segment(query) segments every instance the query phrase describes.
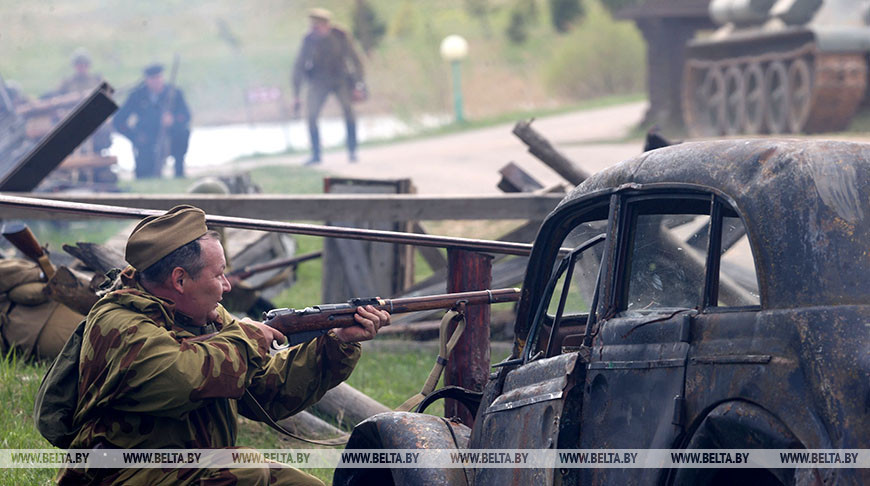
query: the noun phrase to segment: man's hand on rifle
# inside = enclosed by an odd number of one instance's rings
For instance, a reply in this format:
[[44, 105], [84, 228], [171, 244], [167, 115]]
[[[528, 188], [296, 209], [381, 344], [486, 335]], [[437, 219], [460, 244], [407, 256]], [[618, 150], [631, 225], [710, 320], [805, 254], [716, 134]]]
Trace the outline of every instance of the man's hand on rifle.
[[342, 328], [335, 328], [332, 331], [338, 339], [346, 343], [363, 341], [372, 339], [376, 336], [379, 329], [390, 324], [390, 314], [383, 310], [379, 310], [371, 305], [358, 307], [354, 316], [355, 321], [359, 325]]
[[240, 320], [242, 322], [253, 325], [261, 330], [269, 342], [275, 341], [279, 343], [282, 343], [286, 341], [285, 336], [279, 331], [261, 322], [246, 317]]
[[173, 124], [174, 120], [174, 119], [173, 115], [169, 112], [164, 112], [162, 116], [162, 123], [164, 127], [169, 127]]

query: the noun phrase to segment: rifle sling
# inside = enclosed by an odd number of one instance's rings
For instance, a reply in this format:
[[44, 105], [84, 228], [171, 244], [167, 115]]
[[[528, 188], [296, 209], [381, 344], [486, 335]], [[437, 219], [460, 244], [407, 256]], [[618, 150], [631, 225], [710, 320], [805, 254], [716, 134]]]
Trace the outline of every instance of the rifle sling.
[[309, 439], [301, 437], [291, 432], [276, 422], [249, 391], [245, 390], [243, 397], [240, 400], [256, 417], [260, 421], [265, 423], [277, 431], [299, 441], [317, 445], [330, 446], [341, 446], [346, 445], [349, 437], [347, 434], [336, 438], [320, 440]]
[[[423, 387], [419, 393], [411, 397], [394, 410], [397, 411], [410, 411], [418, 407], [435, 388], [454, 348], [465, 329], [466, 323], [463, 310], [451, 310], [446, 313], [442, 319], [440, 327], [440, 341], [439, 354], [433, 367]], [[448, 340], [447, 333], [450, 323], [456, 321], [457, 325], [455, 329]]]

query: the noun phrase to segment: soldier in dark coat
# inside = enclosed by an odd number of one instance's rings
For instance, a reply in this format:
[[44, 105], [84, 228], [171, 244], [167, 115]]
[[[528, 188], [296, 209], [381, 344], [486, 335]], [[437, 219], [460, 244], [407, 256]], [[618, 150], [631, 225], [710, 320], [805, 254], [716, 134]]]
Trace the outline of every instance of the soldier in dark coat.
[[[116, 130], [130, 140], [133, 145], [136, 164], [135, 173], [137, 178], [160, 177], [166, 157], [171, 155], [175, 163], [175, 177], [184, 177], [184, 158], [187, 151], [190, 134], [191, 113], [180, 89], [164, 82], [162, 65], [156, 64], [145, 68], [145, 80], [133, 90], [114, 118], [113, 123]], [[129, 124], [135, 114], [135, 124]]]
[[324, 103], [330, 94], [334, 94], [340, 103], [346, 124], [347, 146], [350, 162], [356, 162], [356, 144], [357, 146], [355, 116], [352, 104], [355, 96], [360, 97], [364, 91], [364, 77], [363, 66], [348, 34], [343, 30], [331, 24], [331, 13], [327, 10], [318, 8], [310, 10], [311, 30], [304, 38], [293, 68], [294, 110], [298, 111], [300, 103], [300, 93], [303, 82], [307, 83], [306, 110], [311, 146], [311, 157], [306, 164], [315, 164], [320, 162], [321, 148], [317, 120]]

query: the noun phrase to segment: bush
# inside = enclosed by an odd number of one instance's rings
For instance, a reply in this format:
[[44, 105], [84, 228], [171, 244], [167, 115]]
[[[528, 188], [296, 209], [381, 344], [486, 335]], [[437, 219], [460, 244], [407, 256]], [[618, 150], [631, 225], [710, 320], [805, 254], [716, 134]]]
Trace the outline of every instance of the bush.
[[551, 19], [554, 28], [561, 33], [569, 32], [574, 21], [584, 16], [584, 9], [579, 0], [549, 0]]
[[592, 1], [588, 5], [588, 11], [585, 19], [570, 35], [560, 40], [545, 68], [545, 78], [548, 87], [556, 93], [578, 99], [615, 94], [642, 92], [645, 87], [645, 65], [644, 43], [641, 36], [631, 22], [615, 22], [599, 3]]
[[353, 32], [365, 52], [368, 53], [378, 45], [382, 39], [386, 31], [386, 27], [384, 23], [378, 16], [376, 12], [366, 0], [356, 0], [353, 12]]
[[638, 5], [640, 2], [640, 0], [602, 0], [602, 5], [613, 15], [614, 15], [624, 8], [626, 7]]
[[529, 28], [537, 19], [537, 7], [534, 0], [518, 0], [511, 9], [510, 14], [510, 20], [506, 31], [506, 35], [511, 42], [515, 44], [523, 44], [528, 38], [528, 32]]

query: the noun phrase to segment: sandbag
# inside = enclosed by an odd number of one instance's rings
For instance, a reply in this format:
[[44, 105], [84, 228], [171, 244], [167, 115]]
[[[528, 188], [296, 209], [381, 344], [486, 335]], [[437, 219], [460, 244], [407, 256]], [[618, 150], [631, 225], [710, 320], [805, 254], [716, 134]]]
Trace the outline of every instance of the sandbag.
[[39, 335], [36, 343], [35, 354], [38, 359], [54, 359], [62, 350], [65, 344], [80, 322], [84, 319], [83, 315], [62, 304], [58, 304], [53, 310]]
[[0, 293], [5, 293], [17, 286], [31, 282], [37, 282], [41, 281], [43, 276], [42, 271], [36, 263], [28, 260], [11, 258], [9, 259], [0, 259]]
[[44, 290], [46, 285], [41, 282], [29, 282], [17, 286], [11, 289], [7, 294], [10, 301], [14, 303], [29, 306], [37, 306], [46, 303], [49, 299]]

